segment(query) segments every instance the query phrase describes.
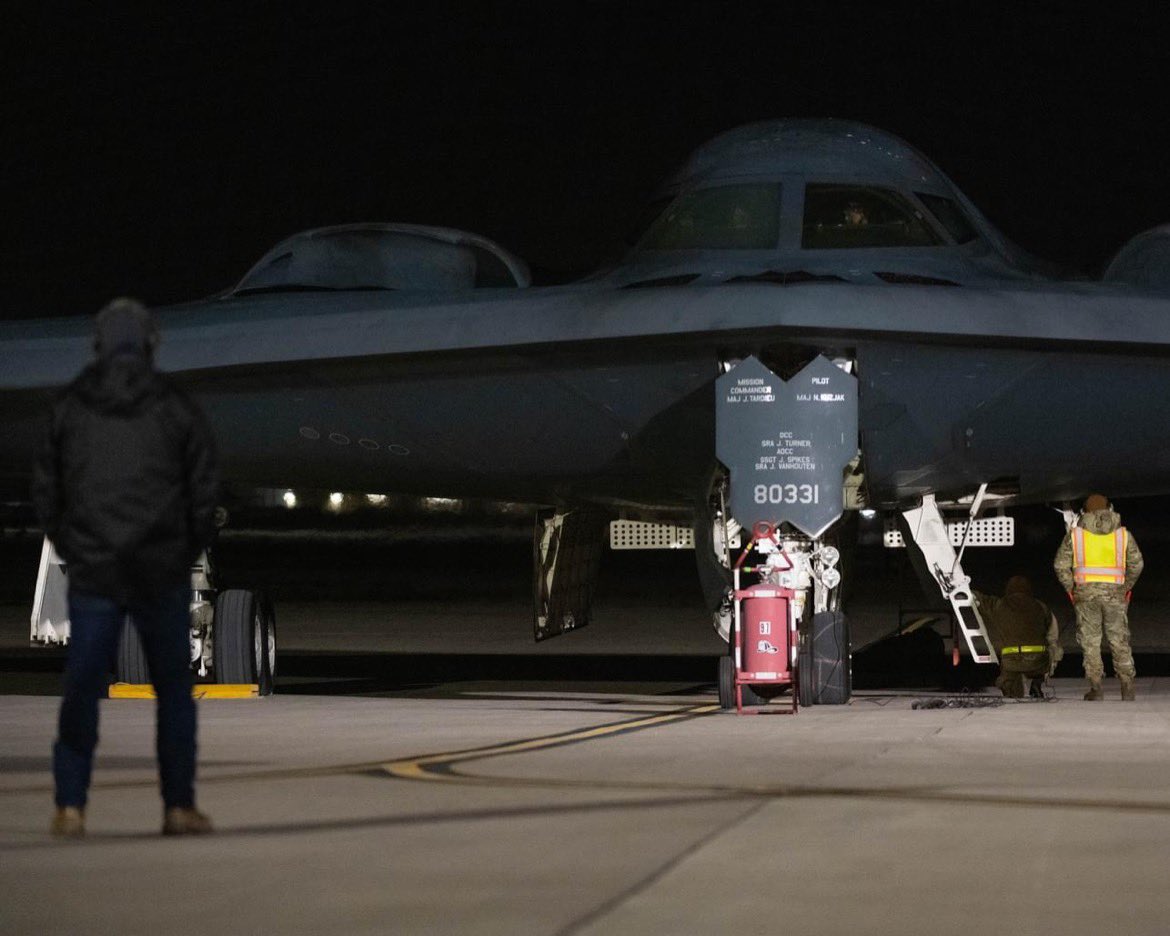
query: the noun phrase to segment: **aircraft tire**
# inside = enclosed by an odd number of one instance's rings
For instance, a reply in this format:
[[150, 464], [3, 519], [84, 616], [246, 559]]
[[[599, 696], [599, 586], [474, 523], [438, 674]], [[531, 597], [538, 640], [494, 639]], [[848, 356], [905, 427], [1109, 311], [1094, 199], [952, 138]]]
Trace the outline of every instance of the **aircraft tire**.
[[254, 592], [241, 589], [229, 589], [219, 593], [216, 599], [214, 621], [213, 663], [216, 681], [221, 684], [257, 684], [264, 688], [261, 679], [266, 668], [262, 648], [267, 646], [265, 619], [261, 603]]
[[827, 611], [813, 616], [810, 634], [812, 669], [815, 674], [813, 699], [815, 704], [836, 705], [848, 703], [851, 696], [851, 672], [850, 641], [847, 617], [840, 611]]
[[814, 704], [816, 694], [815, 689], [815, 669], [813, 665], [810, 634], [802, 634], [798, 648], [797, 669], [798, 698], [800, 706], [810, 706]]
[[128, 615], [124, 621], [115, 667], [115, 675], [118, 682], [136, 685], [145, 685], [150, 683], [149, 669], [144, 649], [138, 631]]

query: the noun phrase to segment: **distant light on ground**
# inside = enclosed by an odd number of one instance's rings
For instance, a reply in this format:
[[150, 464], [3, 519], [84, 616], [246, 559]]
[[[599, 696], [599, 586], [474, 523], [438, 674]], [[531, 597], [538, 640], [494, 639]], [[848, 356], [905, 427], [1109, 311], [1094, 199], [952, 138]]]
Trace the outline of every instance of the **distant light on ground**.
[[383, 494], [367, 494], [366, 498], [369, 504], [376, 506], [380, 506], [385, 504], [387, 500], [387, 496]]
[[458, 499], [441, 497], [427, 497], [423, 499], [423, 505], [427, 510], [446, 511], [453, 511], [462, 508], [462, 501]]
[[335, 509], [340, 508], [344, 500], [344, 495], [338, 491], [330, 493], [328, 501], [331, 508]]
[[492, 502], [488, 509], [500, 514], [509, 515], [522, 515], [527, 513], [532, 509], [529, 505], [524, 503], [504, 502]]
[[282, 500], [285, 506], [290, 509], [297, 507], [297, 498], [295, 492], [291, 490], [286, 490], [282, 496]]
[[868, 520], [872, 519], [877, 515], [877, 511], [873, 509], [863, 509], [859, 512], [862, 518]]

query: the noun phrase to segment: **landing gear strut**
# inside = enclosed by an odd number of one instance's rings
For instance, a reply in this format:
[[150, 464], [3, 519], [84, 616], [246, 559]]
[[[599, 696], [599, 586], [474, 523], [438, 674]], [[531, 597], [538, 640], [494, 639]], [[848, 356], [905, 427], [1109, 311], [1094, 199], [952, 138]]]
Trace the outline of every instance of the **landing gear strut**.
[[[217, 592], [213, 586], [209, 557], [204, 552], [191, 568], [190, 632], [191, 666], [198, 678], [205, 679], [210, 675], [215, 683], [256, 685], [261, 696], [273, 692], [276, 664], [275, 616], [271, 602], [262, 593], [236, 589]], [[32, 615], [30, 638], [32, 643], [43, 645], [66, 645], [70, 637], [67, 600], [67, 578], [65, 565], [47, 538], [43, 544]], [[150, 680], [146, 658], [137, 629], [127, 616], [114, 666], [116, 681], [137, 685], [148, 684]]]

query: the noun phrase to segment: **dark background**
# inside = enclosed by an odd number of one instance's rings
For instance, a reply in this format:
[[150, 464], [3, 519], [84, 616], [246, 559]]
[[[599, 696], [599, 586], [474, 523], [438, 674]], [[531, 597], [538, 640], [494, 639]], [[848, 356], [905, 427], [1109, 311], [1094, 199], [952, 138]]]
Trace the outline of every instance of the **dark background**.
[[529, 260], [541, 282], [555, 282], [589, 270], [609, 255], [652, 187], [698, 144], [729, 127], [761, 118], [834, 116], [862, 120], [899, 134], [931, 156], [1008, 235], [1033, 252], [1095, 275], [1129, 236], [1169, 219], [1166, 17], [1155, 4], [1074, 13], [1072, 5], [920, 5], [744, 3], [383, 4], [363, 11], [330, 4], [205, 6], [192, 14], [27, 4], [6, 14], [2, 142], [4, 255], [0, 318], [92, 312], [114, 294], [133, 293], [154, 305], [203, 296], [231, 285], [271, 244], [299, 229], [354, 220], [393, 220], [456, 226], [494, 237]]

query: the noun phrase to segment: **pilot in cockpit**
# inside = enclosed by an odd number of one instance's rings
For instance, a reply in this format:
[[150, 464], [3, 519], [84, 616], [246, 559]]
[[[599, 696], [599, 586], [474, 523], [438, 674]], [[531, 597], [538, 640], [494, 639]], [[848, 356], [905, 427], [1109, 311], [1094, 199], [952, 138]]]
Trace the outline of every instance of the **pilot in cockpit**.
[[868, 226], [868, 218], [864, 209], [860, 203], [856, 201], [850, 201], [846, 206], [843, 215], [843, 226], [850, 229], [858, 229]]

